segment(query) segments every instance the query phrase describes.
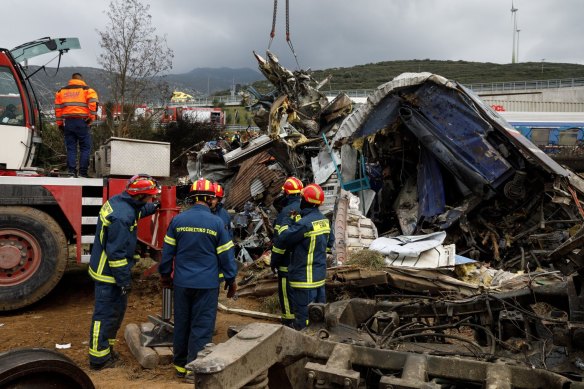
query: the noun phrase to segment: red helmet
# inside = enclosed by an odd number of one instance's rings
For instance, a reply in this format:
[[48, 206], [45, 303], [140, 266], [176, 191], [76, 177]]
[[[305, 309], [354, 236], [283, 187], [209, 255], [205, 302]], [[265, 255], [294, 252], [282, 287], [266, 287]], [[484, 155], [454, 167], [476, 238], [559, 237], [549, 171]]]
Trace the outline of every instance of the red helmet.
[[312, 204], [321, 205], [324, 201], [324, 192], [322, 188], [317, 184], [313, 183], [308, 185], [302, 189], [301, 194], [305, 201]]
[[190, 195], [195, 196], [206, 196], [215, 197], [215, 193], [214, 186], [210, 181], [204, 178], [200, 178], [195, 182], [192, 185], [190, 189]]
[[138, 174], [129, 179], [126, 188], [126, 192], [132, 196], [143, 195], [156, 195], [160, 194], [161, 190], [159, 185], [157, 181], [152, 177], [146, 174]]
[[294, 177], [291, 177], [287, 178], [282, 187], [282, 189], [287, 195], [292, 194], [300, 193], [303, 188], [303, 184], [302, 183], [298, 178]]
[[224, 196], [224, 190], [222, 186], [218, 183], [213, 183], [214, 193], [215, 191], [215, 197], [222, 199]]

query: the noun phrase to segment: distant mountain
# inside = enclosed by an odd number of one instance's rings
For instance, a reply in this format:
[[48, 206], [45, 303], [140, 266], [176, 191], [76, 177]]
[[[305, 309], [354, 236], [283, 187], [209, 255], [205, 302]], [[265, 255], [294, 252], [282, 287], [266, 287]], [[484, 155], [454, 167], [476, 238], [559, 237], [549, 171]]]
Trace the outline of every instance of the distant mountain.
[[[584, 78], [584, 65], [575, 64], [531, 62], [512, 64], [500, 64], [457, 61], [409, 60], [407, 61], [391, 61], [356, 66], [348, 68], [335, 68], [313, 71], [312, 76], [319, 81], [331, 75], [331, 81], [323, 90], [348, 90], [373, 89], [404, 72], [431, 72], [459, 82], [463, 84], [563, 79]], [[176, 90], [193, 95], [211, 93], [229, 90], [233, 84], [247, 85], [251, 84], [262, 93], [270, 92], [273, 88], [259, 71], [247, 68], [224, 68], [197, 68], [187, 73], [169, 75], [165, 77], [171, 91]], [[56, 68], [48, 68], [37, 73], [32, 78], [37, 94], [42, 105], [52, 107], [54, 92], [67, 83], [72, 73], [79, 72], [83, 74], [88, 84], [97, 90], [103, 103], [110, 99], [106, 72], [101, 69], [85, 67], [64, 67], [55, 75]], [[38, 68], [30, 66], [29, 74]]]
[[166, 76], [165, 78], [171, 87], [171, 89], [178, 89], [190, 94], [194, 92], [205, 95], [212, 94], [217, 91], [228, 90], [234, 85], [250, 85], [254, 82], [265, 79], [259, 71], [247, 68], [230, 68], [224, 67], [222, 68], [196, 68], [187, 73]]
[[[235, 69], [224, 67], [222, 68], [197, 68], [187, 73], [166, 75], [163, 79], [168, 85], [171, 91], [178, 90], [194, 95], [205, 95], [224, 90], [230, 89], [233, 84], [249, 85], [256, 81], [264, 79], [263, 75], [258, 71], [247, 68], [241, 68]], [[97, 91], [101, 102], [111, 101], [111, 94], [108, 84], [107, 72], [102, 69], [87, 67], [63, 67], [58, 69], [46, 67], [46, 70], [39, 70], [31, 79], [36, 93], [42, 106], [52, 107], [54, 96], [56, 91], [67, 84], [72, 74], [77, 72], [82, 74], [87, 84]], [[38, 66], [29, 66], [28, 75], [38, 70]]]

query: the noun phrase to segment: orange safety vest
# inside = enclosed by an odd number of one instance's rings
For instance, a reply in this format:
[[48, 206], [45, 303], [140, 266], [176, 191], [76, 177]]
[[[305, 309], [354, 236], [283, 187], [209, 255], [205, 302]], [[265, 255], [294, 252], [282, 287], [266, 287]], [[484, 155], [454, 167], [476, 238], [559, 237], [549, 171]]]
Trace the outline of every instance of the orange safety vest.
[[79, 118], [88, 119], [92, 121], [96, 119], [97, 112], [98, 98], [97, 93], [83, 81], [78, 79], [71, 79], [66, 86], [60, 89], [55, 96], [55, 110], [56, 122], [58, 126], [63, 125], [63, 119], [72, 118]]

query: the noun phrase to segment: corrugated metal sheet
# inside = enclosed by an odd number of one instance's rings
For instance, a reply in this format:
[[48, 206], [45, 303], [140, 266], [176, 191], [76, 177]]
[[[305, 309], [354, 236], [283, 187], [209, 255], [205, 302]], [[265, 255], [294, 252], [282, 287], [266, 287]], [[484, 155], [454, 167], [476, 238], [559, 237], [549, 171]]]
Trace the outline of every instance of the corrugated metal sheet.
[[234, 209], [237, 211], [241, 211], [245, 202], [252, 199], [252, 189], [255, 195], [256, 190], [262, 186], [266, 191], [265, 195], [274, 197], [279, 193], [287, 175], [278, 169], [269, 169], [269, 165], [274, 162], [272, 157], [268, 153], [264, 151], [250, 158], [242, 163], [238, 173], [231, 185], [227, 194], [225, 207], [229, 209]]

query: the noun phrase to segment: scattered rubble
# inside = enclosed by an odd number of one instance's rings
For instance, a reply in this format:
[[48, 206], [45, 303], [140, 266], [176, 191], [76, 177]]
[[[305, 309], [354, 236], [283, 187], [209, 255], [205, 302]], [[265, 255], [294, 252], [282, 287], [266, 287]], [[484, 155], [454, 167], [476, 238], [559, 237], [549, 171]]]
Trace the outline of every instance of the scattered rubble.
[[[303, 333], [264, 324], [249, 325], [224, 345], [211, 346], [192, 366], [207, 388], [246, 384], [260, 385], [274, 374], [289, 387], [466, 387], [578, 387], [581, 377], [584, 340], [582, 279], [579, 272], [584, 264], [584, 211], [580, 198], [584, 193], [584, 180], [546, 155], [461, 84], [431, 73], [405, 73], [378, 87], [358, 108], [342, 93], [330, 103], [320, 90], [328, 80], [319, 83], [306, 71], [289, 71], [268, 51], [266, 59], [254, 53], [261, 71], [276, 89], [265, 96], [253, 91], [256, 101], [250, 106], [261, 134], [233, 150], [220, 149], [223, 159], [207, 164], [209, 149], [198, 152], [194, 179], [202, 174], [226, 186], [226, 207], [232, 210], [242, 277], [239, 296], [266, 297], [277, 292], [277, 280], [269, 269], [271, 225], [277, 213], [280, 187], [289, 174], [322, 185], [326, 198], [321, 210], [333, 224], [337, 241], [329, 266], [326, 285], [330, 303], [310, 306], [311, 325]], [[254, 366], [245, 377], [235, 374], [243, 356]], [[249, 349], [244, 340], [254, 338], [256, 347]]]

